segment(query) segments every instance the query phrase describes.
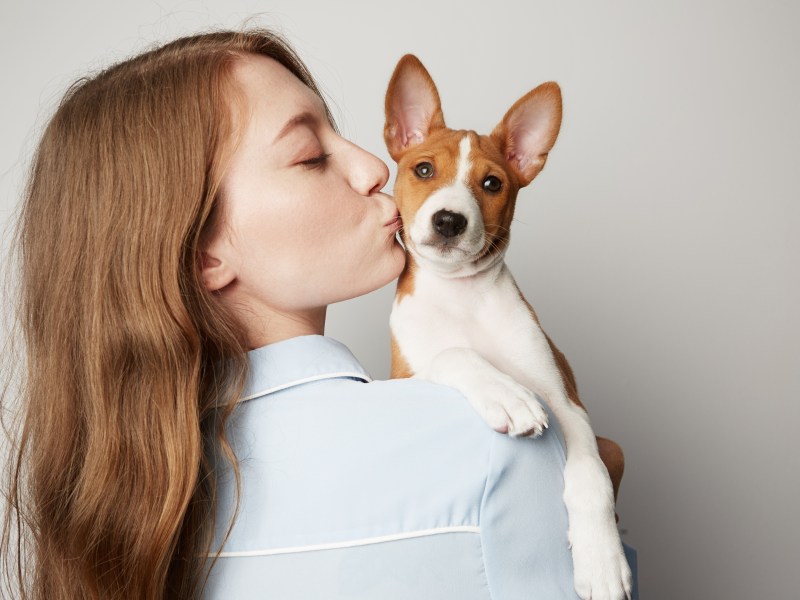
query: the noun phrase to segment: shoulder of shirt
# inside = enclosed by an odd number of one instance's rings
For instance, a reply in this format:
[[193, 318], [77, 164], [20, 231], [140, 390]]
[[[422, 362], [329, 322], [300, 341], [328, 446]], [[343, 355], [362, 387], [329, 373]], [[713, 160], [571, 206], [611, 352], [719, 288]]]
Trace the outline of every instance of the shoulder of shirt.
[[[242, 509], [226, 546], [227, 556], [270, 554], [371, 540], [480, 527], [482, 506], [503, 480], [502, 474], [533, 451], [534, 444], [494, 432], [461, 393], [452, 387], [416, 378], [373, 380], [344, 345], [324, 336], [303, 336], [250, 352], [252, 370], [246, 391], [226, 427], [242, 476]], [[233, 477], [222, 473], [218, 524], [223, 528], [234, 509]], [[216, 531], [217, 542], [224, 538], [224, 528]]]

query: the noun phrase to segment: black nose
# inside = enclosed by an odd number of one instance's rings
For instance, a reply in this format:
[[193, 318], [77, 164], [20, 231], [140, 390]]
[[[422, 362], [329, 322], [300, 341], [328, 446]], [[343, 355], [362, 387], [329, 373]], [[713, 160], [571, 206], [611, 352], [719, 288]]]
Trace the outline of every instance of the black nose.
[[444, 210], [439, 210], [434, 214], [432, 219], [435, 230], [447, 238], [456, 236], [463, 232], [467, 224], [467, 220], [462, 214]]

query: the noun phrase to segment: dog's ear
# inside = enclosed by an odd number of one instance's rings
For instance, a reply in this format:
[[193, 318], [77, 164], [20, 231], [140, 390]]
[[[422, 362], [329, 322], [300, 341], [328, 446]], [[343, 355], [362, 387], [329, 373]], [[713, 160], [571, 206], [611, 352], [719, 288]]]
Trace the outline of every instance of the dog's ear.
[[555, 82], [548, 82], [540, 85], [518, 100], [508, 111], [502, 120], [489, 136], [495, 141], [518, 178], [520, 187], [528, 185], [544, 167], [549, 152], [553, 146], [559, 133], [562, 115], [562, 104], [560, 88]]
[[417, 57], [411, 54], [406, 54], [399, 61], [389, 83], [385, 100], [385, 117], [384, 137], [390, 156], [397, 162], [402, 154], [412, 145], [420, 143], [433, 131], [445, 126], [440, 100], [437, 89], [431, 77]]

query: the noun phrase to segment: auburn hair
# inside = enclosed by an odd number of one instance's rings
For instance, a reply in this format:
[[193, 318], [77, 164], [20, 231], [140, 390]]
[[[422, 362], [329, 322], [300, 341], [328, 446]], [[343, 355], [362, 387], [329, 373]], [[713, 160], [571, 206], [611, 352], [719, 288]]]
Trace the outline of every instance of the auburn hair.
[[13, 415], [11, 457], [7, 464], [2, 543], [3, 573], [19, 587], [11, 596], [38, 600], [198, 598], [208, 575], [217, 499], [214, 457], [223, 456], [235, 469], [237, 514], [241, 477], [224, 428], [247, 379], [247, 345], [243, 328], [201, 284], [198, 256], [204, 237], [219, 219], [221, 178], [238, 136], [234, 117], [237, 95], [231, 67], [243, 54], [261, 54], [276, 59], [324, 100], [306, 67], [283, 37], [263, 28], [240, 31], [215, 31], [178, 39], [77, 81], [70, 87], [45, 128], [34, 155], [12, 242], [15, 276], [13, 331], [3, 359], [15, 362], [3, 391], [3, 414]]

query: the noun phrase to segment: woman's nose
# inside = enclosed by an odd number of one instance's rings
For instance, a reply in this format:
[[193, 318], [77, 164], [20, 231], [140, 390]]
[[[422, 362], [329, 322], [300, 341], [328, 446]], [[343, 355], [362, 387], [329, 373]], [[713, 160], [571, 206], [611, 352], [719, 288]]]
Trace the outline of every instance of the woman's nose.
[[349, 171], [351, 187], [362, 195], [367, 196], [380, 191], [386, 184], [389, 178], [389, 170], [387, 166], [381, 159], [352, 143], [353, 155]]

